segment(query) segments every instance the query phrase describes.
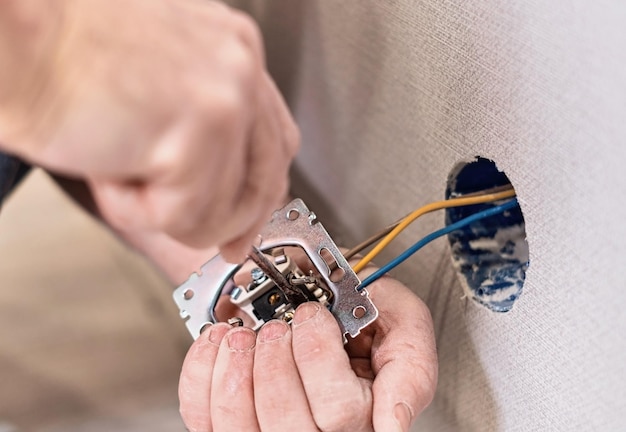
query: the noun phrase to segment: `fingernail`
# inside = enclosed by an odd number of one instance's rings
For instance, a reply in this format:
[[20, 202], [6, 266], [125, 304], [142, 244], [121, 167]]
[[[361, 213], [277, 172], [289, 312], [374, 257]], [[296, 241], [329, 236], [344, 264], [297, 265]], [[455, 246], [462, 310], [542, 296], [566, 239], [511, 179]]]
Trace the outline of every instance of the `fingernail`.
[[397, 430], [404, 432], [408, 431], [412, 417], [411, 411], [406, 403], [401, 402], [395, 405], [394, 410], [394, 416], [400, 428]]
[[307, 321], [315, 316], [319, 312], [320, 308], [319, 303], [315, 302], [308, 302], [299, 306], [296, 311], [293, 321], [293, 325], [299, 325]]
[[249, 329], [245, 328], [243, 329], [234, 331], [228, 334], [227, 338], [228, 345], [230, 349], [236, 351], [240, 351], [249, 350], [254, 347], [256, 341], [256, 337], [253, 331]]
[[271, 321], [264, 325], [261, 329], [259, 333], [259, 338], [260, 342], [268, 342], [282, 338], [286, 333], [288, 329], [287, 324], [281, 321]]
[[212, 343], [219, 346], [224, 336], [231, 328], [229, 325], [223, 324], [215, 324], [210, 327], [207, 331], [209, 331], [208, 340]]

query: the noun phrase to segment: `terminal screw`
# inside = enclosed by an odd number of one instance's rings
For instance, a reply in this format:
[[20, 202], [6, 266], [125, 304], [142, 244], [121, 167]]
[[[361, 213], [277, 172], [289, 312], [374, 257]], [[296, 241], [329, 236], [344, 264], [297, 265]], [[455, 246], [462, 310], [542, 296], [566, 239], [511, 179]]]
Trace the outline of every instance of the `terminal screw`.
[[232, 326], [233, 327], [242, 327], [243, 325], [243, 321], [241, 318], [237, 317], [232, 317], [228, 319], [228, 324]]
[[266, 278], [265, 274], [260, 268], [256, 267], [252, 269], [250, 275], [251, 273], [252, 280], [258, 285], [262, 283]]

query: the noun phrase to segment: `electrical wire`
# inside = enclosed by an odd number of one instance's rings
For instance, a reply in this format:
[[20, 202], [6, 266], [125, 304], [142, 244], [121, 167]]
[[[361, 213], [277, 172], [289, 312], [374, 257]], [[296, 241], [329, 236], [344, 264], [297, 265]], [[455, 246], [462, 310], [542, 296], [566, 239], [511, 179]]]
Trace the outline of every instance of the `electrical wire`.
[[344, 252], [344, 257], [348, 260], [350, 259], [366, 248], [370, 246], [383, 238], [391, 232], [402, 220], [401, 218], [400, 220], [390, 225], [352, 248], [345, 253]]
[[[384, 228], [372, 236], [347, 251], [344, 255], [345, 259], [350, 259], [368, 247], [380, 240], [387, 235], [401, 222], [411, 214], [409, 213], [392, 224]], [[475, 196], [479, 196], [511, 190], [512, 186], [509, 184], [500, 186], [472, 193], [464, 194], [461, 198], [466, 198]], [[456, 199], [456, 197], [448, 200], [449, 201]]]
[[423, 215], [440, 209], [486, 203], [516, 196], [513, 187], [507, 186], [506, 189], [489, 193], [469, 194], [462, 197], [439, 201], [428, 204], [414, 211], [397, 223], [390, 226], [348, 251], [344, 256], [351, 257], [363, 249], [377, 241], [384, 236], [384, 238], [352, 268], [357, 274], [388, 245], [392, 241], [415, 220]]
[[363, 289], [399, 265], [414, 254], [423, 247], [432, 241], [440, 237], [471, 224], [481, 219], [489, 217], [509, 210], [519, 205], [516, 198], [505, 203], [474, 214], [458, 221], [432, 233], [420, 240], [404, 252], [363, 280], [357, 289], [359, 291]]

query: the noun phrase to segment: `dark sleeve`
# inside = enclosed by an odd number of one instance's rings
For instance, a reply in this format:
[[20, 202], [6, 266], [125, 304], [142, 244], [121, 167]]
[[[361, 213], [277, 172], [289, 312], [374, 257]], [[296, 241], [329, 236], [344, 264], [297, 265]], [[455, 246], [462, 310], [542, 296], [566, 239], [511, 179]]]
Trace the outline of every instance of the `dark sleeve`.
[[0, 152], [0, 208], [3, 200], [10, 192], [28, 172], [31, 167], [25, 164], [18, 159]]

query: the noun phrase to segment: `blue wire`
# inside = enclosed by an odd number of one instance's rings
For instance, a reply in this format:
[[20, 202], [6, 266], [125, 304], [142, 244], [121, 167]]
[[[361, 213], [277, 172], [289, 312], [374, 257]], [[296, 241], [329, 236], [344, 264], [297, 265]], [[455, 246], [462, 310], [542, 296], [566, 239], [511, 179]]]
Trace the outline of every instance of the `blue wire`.
[[363, 280], [359, 287], [357, 287], [357, 292], [365, 288], [388, 272], [395, 268], [414, 254], [419, 250], [432, 241], [440, 237], [471, 224], [481, 219], [489, 217], [510, 210], [519, 204], [515, 198], [505, 203], [474, 214], [458, 221], [428, 235], [416, 243], [400, 255]]

